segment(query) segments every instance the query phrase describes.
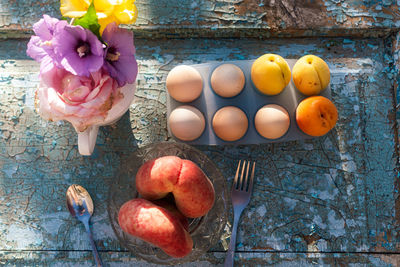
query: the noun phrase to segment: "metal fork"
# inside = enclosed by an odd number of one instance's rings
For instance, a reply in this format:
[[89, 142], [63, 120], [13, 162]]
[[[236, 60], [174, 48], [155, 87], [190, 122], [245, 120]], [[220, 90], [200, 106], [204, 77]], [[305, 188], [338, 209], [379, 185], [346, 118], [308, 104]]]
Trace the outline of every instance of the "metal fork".
[[[255, 168], [255, 162], [253, 162], [251, 174], [249, 178], [249, 171], [251, 162], [247, 160], [247, 170], [246, 167], [246, 160], [243, 163], [241, 167], [241, 160], [239, 162], [233, 184], [231, 194], [232, 203], [234, 211], [234, 222], [228, 250], [224, 265], [224, 267], [233, 266], [234, 256], [236, 241], [236, 236], [238, 224], [241, 214], [244, 209], [249, 203], [253, 187], [253, 183]], [[239, 172], [241, 175], [239, 180]]]

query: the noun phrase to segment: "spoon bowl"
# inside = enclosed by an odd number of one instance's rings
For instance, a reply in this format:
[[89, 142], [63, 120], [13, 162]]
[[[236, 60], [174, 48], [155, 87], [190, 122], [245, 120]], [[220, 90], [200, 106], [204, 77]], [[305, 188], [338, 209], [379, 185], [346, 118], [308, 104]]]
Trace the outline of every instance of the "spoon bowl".
[[94, 208], [93, 202], [91, 197], [86, 189], [79, 185], [73, 184], [68, 189], [66, 193], [67, 205], [69, 211], [73, 217], [76, 217], [76, 212], [73, 206], [74, 206], [74, 201], [77, 206], [81, 206], [83, 205], [83, 201], [85, 201], [90, 216], [93, 214]]

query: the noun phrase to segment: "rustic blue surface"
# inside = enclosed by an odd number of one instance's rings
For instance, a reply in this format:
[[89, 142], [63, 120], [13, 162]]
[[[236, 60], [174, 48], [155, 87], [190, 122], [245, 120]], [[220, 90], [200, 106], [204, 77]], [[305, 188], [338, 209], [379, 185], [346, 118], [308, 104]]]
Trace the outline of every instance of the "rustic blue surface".
[[[111, 228], [106, 211], [108, 189], [118, 170], [120, 162], [138, 147], [157, 141], [170, 140], [166, 127], [166, 100], [165, 81], [168, 71], [178, 64], [191, 64], [217, 60], [253, 59], [267, 52], [276, 53], [288, 58], [297, 58], [308, 53], [319, 55], [330, 65], [332, 98], [339, 111], [339, 120], [335, 129], [326, 136], [310, 140], [257, 146], [198, 147], [215, 162], [230, 183], [238, 158], [257, 159], [257, 181], [252, 201], [243, 214], [237, 240], [238, 266], [270, 265], [283, 266], [335, 265], [380, 266], [400, 266], [399, 248], [400, 208], [398, 109], [400, 91], [399, 62], [399, 34], [394, 33], [398, 27], [399, 2], [393, 1], [303, 1], [312, 5], [324, 3], [316, 29], [337, 29], [337, 35], [345, 31], [352, 36], [344, 38], [331, 37], [286, 39], [152, 39], [176, 22], [182, 29], [176, 36], [221, 36], [202, 30], [214, 27], [235, 37], [241, 26], [266, 29], [262, 22], [266, 15], [256, 20], [262, 10], [288, 11], [282, 22], [295, 21], [291, 17], [306, 18], [312, 8], [291, 6], [285, 1], [272, 1], [268, 4], [260, 1], [220, 1], [215, 4], [206, 0], [183, 3], [182, 13], [176, 11], [177, 1], [162, 1], [157, 7], [154, 1], [138, 2], [140, 17], [135, 27], [145, 38], [135, 40], [139, 69], [137, 96], [128, 113], [114, 125], [101, 129], [95, 152], [90, 158], [78, 154], [76, 133], [69, 124], [44, 121], [35, 113], [33, 99], [39, 66], [25, 55], [27, 39], [12, 39], [6, 37], [25, 36], [31, 25], [44, 11], [56, 14], [58, 1], [53, 0], [44, 2], [0, 0], [0, 26], [4, 39], [0, 43], [0, 265], [21, 266], [47, 265], [54, 266], [90, 266], [93, 262], [89, 244], [82, 225], [70, 216], [65, 206], [65, 191], [70, 184], [77, 183], [88, 189], [95, 203], [95, 211], [92, 223], [96, 242], [105, 262], [112, 266], [153, 266], [135, 258], [120, 246]], [[229, 232], [228, 227], [223, 239], [197, 262], [185, 266], [212, 266], [223, 263]], [[298, 24], [277, 25], [276, 32], [297, 36], [308, 34], [301, 31], [314, 20], [300, 20]], [[364, 38], [384, 32], [384, 37]], [[192, 15], [188, 15], [191, 4], [196, 4]], [[359, 28], [377, 33], [365, 35]], [[186, 21], [195, 28], [184, 30]], [[248, 4], [248, 8], [241, 11], [240, 6]]]
[[[64, 197], [66, 188], [73, 183], [83, 184], [93, 196], [96, 208], [93, 224], [95, 238], [101, 251], [122, 251], [110, 227], [106, 212], [107, 191], [122, 159], [137, 147], [156, 141], [167, 140], [164, 80], [169, 70], [179, 63], [198, 63], [213, 60], [254, 58], [268, 50], [290, 58], [309, 53], [317, 54], [327, 60], [332, 72], [332, 97], [339, 110], [339, 122], [335, 130], [324, 137], [306, 141], [270, 145], [230, 147], [199, 147], [216, 162], [227, 178], [231, 180], [237, 159], [251, 157], [258, 160], [257, 182], [253, 200], [243, 216], [238, 238], [238, 250], [244, 252], [243, 264], [250, 259], [261, 263], [265, 251], [289, 252], [396, 252], [398, 223], [396, 208], [396, 159], [394, 121], [389, 119], [394, 115], [393, 90], [394, 69], [390, 68], [391, 47], [382, 39], [333, 39], [272, 40], [220, 40], [204, 39], [182, 40], [163, 40], [162, 49], [158, 41], [136, 40], [140, 65], [137, 98], [130, 111], [115, 126], [103, 128], [93, 157], [82, 157], [77, 153], [76, 136], [70, 124], [45, 122], [34, 112], [32, 96], [37, 83], [38, 64], [22, 56], [26, 41], [10, 40], [1, 43], [1, 51], [9, 51], [1, 62], [0, 105], [1, 136], [0, 149], [2, 179], [0, 184], [1, 200], [1, 250], [20, 258], [14, 250], [77, 251], [90, 249], [83, 228], [69, 214], [65, 207]], [[371, 263], [377, 254], [359, 258]], [[221, 242], [211, 251], [216, 252], [225, 250]], [[203, 260], [212, 263], [213, 254], [209, 253]], [[284, 263], [286, 256], [276, 261]], [[295, 260], [301, 262], [301, 253]], [[90, 254], [84, 260], [91, 262]], [[329, 259], [316, 257], [323, 262]], [[222, 262], [222, 255], [216, 262]]]

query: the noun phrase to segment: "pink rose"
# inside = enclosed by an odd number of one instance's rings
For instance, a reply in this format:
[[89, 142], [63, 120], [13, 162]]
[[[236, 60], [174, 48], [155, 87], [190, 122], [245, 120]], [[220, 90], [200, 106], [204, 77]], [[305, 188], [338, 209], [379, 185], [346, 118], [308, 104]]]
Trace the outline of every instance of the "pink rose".
[[103, 122], [112, 106], [114, 105], [123, 97], [119, 90], [117, 81], [112, 78], [105, 72], [101, 68], [98, 72], [91, 73], [90, 77], [77, 76], [70, 73], [63, 69], [54, 67], [50, 70], [41, 74], [41, 83], [37, 91], [37, 96], [39, 111], [40, 115], [46, 119], [54, 121], [63, 120], [67, 120], [74, 126], [77, 131], [85, 131], [89, 126]]

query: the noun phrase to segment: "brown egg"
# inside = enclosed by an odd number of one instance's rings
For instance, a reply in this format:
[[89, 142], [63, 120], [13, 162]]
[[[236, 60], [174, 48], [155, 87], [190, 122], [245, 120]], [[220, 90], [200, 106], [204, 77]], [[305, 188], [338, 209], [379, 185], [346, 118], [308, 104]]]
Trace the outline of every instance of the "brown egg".
[[281, 137], [288, 131], [290, 124], [290, 118], [288, 113], [284, 107], [274, 104], [270, 104], [264, 106], [258, 110], [255, 116], [255, 121], [254, 119], [256, 129], [259, 134], [264, 137], [270, 139], [276, 139]]
[[194, 100], [199, 97], [202, 91], [203, 85], [203, 81], [201, 76], [199, 72], [194, 68], [190, 66], [184, 65], [179, 65], [171, 70], [168, 75], [166, 81], [166, 85], [168, 92], [172, 98], [180, 102], [190, 102]]
[[232, 106], [227, 106], [218, 110], [215, 114], [213, 118], [212, 123], [213, 129], [216, 135], [223, 140], [228, 141], [235, 141], [239, 139], [244, 136], [248, 128], [248, 120], [246, 114], [240, 109], [236, 107]]
[[196, 108], [188, 105], [184, 105], [176, 108], [171, 113], [168, 121], [170, 129], [174, 136], [181, 140], [186, 141], [192, 141], [200, 137], [203, 132], [205, 128], [205, 120], [203, 114]]
[[233, 97], [237, 95], [242, 91], [245, 84], [245, 77], [243, 72], [238, 66], [231, 64], [222, 64], [215, 69], [212, 74], [211, 79], [211, 86], [215, 93], [222, 97]]

